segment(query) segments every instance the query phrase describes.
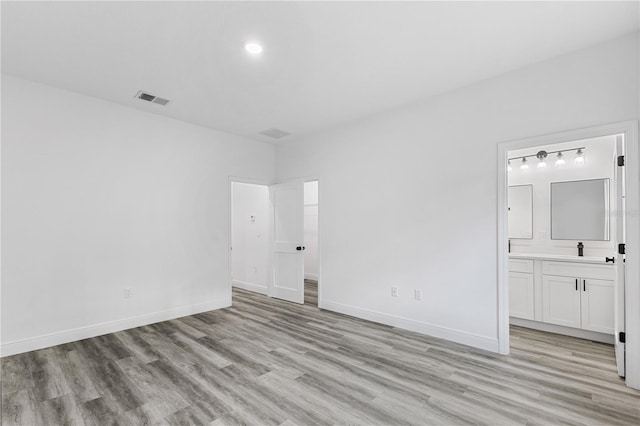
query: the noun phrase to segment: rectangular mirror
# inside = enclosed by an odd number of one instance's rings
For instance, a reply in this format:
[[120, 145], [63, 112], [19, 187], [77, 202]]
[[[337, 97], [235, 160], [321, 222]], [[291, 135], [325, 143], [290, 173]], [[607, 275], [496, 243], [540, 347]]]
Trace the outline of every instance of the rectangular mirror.
[[587, 240], [604, 241], [609, 240], [609, 179], [595, 179], [591, 180], [560, 182], [551, 183], [551, 240]]
[[520, 185], [518, 186], [512, 186], [508, 187], [508, 235], [510, 239], [533, 239], [533, 189], [532, 185]]

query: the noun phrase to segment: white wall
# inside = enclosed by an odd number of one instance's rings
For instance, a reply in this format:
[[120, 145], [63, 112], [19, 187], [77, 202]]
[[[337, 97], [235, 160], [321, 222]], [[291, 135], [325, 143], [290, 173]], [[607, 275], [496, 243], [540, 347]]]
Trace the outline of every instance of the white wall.
[[[497, 175], [496, 152], [498, 143], [532, 136], [639, 118], [638, 33], [626, 37], [516, 71], [399, 109], [369, 117], [335, 129], [278, 145], [276, 153], [278, 181], [311, 175], [318, 176], [322, 183], [322, 232], [323, 307], [497, 351]], [[423, 289], [422, 302], [412, 300], [414, 288]], [[391, 285], [400, 287], [399, 297], [391, 298]]]
[[270, 215], [269, 192], [268, 186], [233, 182], [232, 191], [232, 281], [234, 286], [248, 290], [266, 294], [268, 290], [269, 268], [269, 219]]
[[[50, 87], [2, 75], [2, 349], [4, 355], [196, 312], [227, 306], [231, 303], [229, 279], [229, 175], [273, 181], [274, 151], [271, 146]], [[124, 299], [124, 287], [132, 289], [132, 298]]]
[[304, 183], [304, 243], [305, 247], [304, 258], [304, 275], [306, 279], [318, 281], [318, 180]]
[[[570, 255], [577, 255], [577, 241], [551, 240], [550, 186], [552, 182], [607, 178], [610, 183], [610, 241], [584, 241], [584, 256], [609, 257], [614, 256], [615, 224], [616, 215], [615, 205], [615, 135], [587, 140], [571, 142], [509, 152], [509, 157], [529, 156], [529, 169], [525, 171], [521, 170], [517, 161], [512, 161], [512, 171], [508, 176], [508, 185], [532, 185], [533, 193], [533, 239], [511, 239], [511, 253], [532, 253]], [[564, 152], [565, 166], [561, 168], [554, 167], [556, 158], [554, 153], [547, 158], [547, 169], [537, 169], [538, 160], [534, 156], [541, 149], [552, 151], [582, 146], [586, 148], [584, 154], [585, 162], [583, 166], [575, 166], [575, 152]]]

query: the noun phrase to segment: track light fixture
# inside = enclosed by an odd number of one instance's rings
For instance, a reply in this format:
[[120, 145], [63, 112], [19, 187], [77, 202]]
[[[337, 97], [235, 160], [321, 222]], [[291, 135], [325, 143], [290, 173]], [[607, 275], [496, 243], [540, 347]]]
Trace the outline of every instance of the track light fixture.
[[[537, 169], [547, 169], [547, 157], [551, 154], [556, 154], [555, 167], [563, 167], [566, 165], [563, 153], [571, 151], [576, 151], [576, 156], [574, 161], [576, 166], [582, 166], [585, 162], [585, 157], [584, 153], [585, 147], [580, 147], [576, 148], [573, 148], [555, 151], [549, 151], [541, 150], [536, 153], [536, 157], [538, 160]], [[509, 173], [513, 171], [511, 164], [511, 160], [516, 160], [521, 159], [520, 169], [524, 171], [529, 169], [527, 156], [518, 157], [508, 158], [507, 169]]]

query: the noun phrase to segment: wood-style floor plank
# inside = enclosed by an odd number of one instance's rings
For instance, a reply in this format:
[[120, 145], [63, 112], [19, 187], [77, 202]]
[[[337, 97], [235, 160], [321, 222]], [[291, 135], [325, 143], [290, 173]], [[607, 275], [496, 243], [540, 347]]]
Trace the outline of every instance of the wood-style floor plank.
[[2, 359], [2, 425], [10, 425], [228, 425], [328, 425], [341, 424], [380, 425], [457, 425], [464, 424], [511, 425], [640, 425], [640, 392], [627, 388], [616, 374], [613, 346], [516, 327], [511, 328], [512, 355], [506, 357], [376, 323], [317, 309], [317, 283], [305, 282], [305, 305], [298, 305], [234, 288], [233, 307], [93, 338]]

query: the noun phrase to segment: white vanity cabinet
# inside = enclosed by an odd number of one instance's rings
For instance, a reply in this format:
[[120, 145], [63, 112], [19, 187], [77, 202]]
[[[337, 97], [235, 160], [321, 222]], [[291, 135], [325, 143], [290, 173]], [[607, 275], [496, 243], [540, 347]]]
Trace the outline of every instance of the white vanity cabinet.
[[610, 334], [614, 334], [614, 280], [585, 279], [583, 283], [583, 291], [581, 294], [581, 308], [582, 318], [581, 328], [588, 330]]
[[509, 302], [510, 316], [525, 319], [534, 320], [534, 287], [533, 260], [523, 259], [513, 259], [509, 261]]
[[533, 274], [517, 272], [509, 272], [509, 302], [510, 316], [520, 318], [534, 320], [534, 281]]
[[543, 261], [542, 267], [543, 275], [542, 283], [543, 305], [543, 321], [550, 323], [610, 334], [614, 334], [614, 268], [609, 265], [562, 262]]
[[547, 275], [544, 275], [542, 279], [543, 311], [543, 316], [542, 320], [547, 323], [555, 324], [570, 327], [581, 328], [581, 295], [578, 278]]
[[[590, 332], [595, 340], [597, 332], [613, 336], [614, 330], [614, 288], [615, 271], [612, 265], [594, 259], [592, 264], [586, 259], [578, 261], [550, 260], [541, 256], [528, 259], [520, 256], [509, 260], [509, 298], [510, 314], [515, 324], [533, 327], [540, 323], [540, 328], [548, 331], [571, 334], [570, 330], [577, 330], [575, 336], [587, 338], [593, 337], [585, 333]], [[521, 320], [526, 320], [524, 325]]]

